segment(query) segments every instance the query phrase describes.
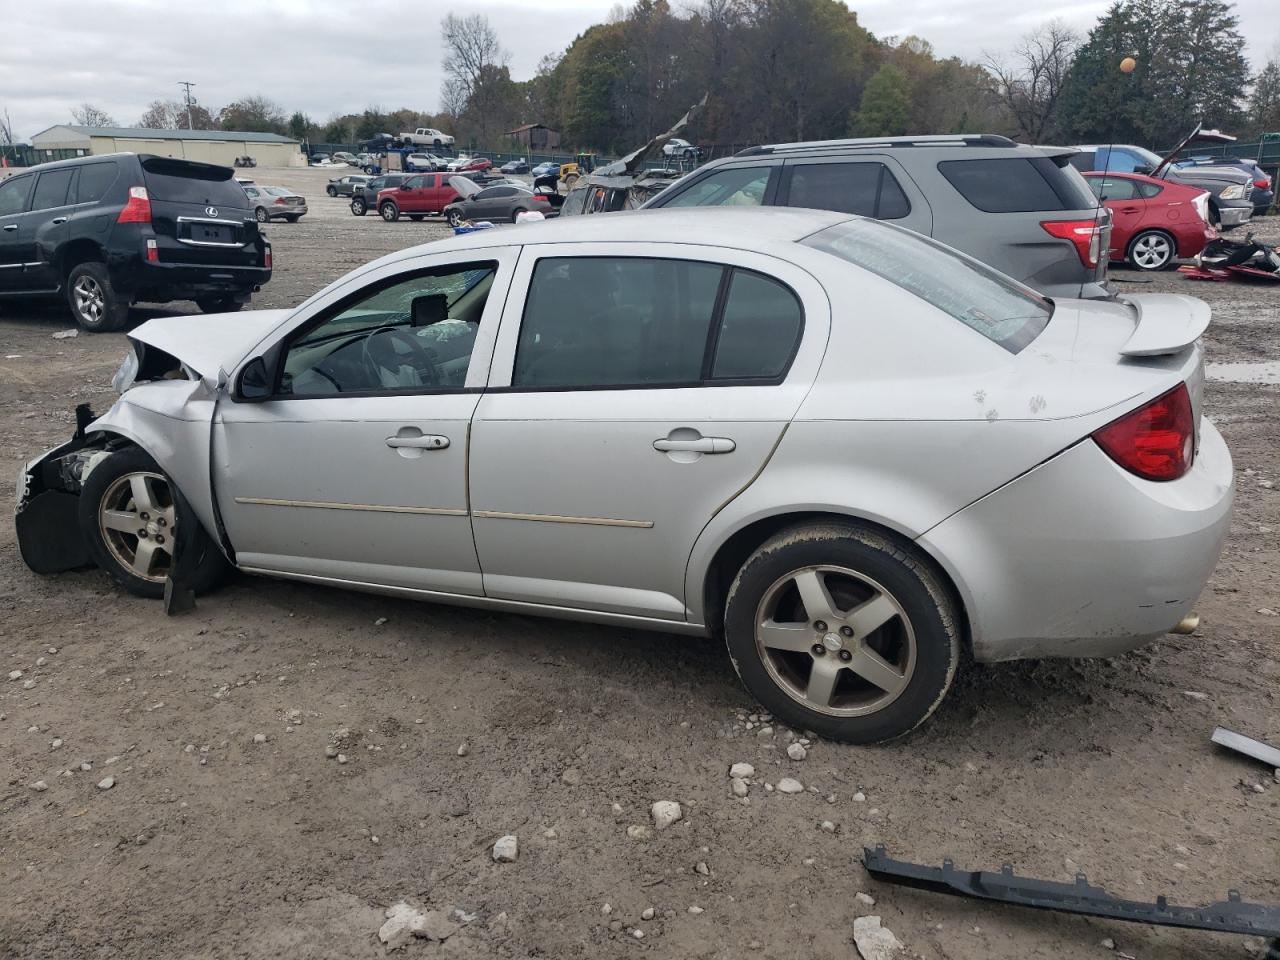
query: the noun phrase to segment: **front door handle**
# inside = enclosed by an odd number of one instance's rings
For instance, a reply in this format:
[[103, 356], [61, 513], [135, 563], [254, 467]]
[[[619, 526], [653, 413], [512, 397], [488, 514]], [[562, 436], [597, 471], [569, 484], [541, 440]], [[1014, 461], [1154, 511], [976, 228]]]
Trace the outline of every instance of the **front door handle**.
[[423, 450], [437, 450], [447, 448], [450, 444], [448, 437], [437, 435], [421, 435], [417, 436], [393, 436], [386, 438], [386, 445], [391, 448], [407, 448]]
[[15, 231], [19, 228], [17, 224], [5, 224], [2, 229], [7, 232]]
[[59, 225], [67, 222], [67, 217], [64, 216], [55, 218], [50, 221], [52, 225]]
[[728, 438], [710, 437], [701, 437], [696, 439], [677, 439], [661, 438], [654, 441], [653, 446], [655, 450], [663, 452], [686, 452], [708, 454], [725, 454], [736, 450], [736, 444], [734, 440]]

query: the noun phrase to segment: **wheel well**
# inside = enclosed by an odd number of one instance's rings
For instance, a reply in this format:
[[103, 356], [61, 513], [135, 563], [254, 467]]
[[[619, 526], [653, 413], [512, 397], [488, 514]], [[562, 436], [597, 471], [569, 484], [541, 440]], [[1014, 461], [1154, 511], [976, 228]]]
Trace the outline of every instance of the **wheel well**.
[[718, 632], [721, 628], [728, 591], [742, 566], [755, 550], [776, 534], [788, 528], [819, 522], [836, 522], [871, 529], [894, 541], [928, 565], [948, 591], [959, 612], [963, 643], [971, 647], [970, 621], [963, 599], [953, 580], [939, 563], [916, 543], [884, 525], [853, 516], [817, 511], [808, 511], [772, 516], [758, 520], [731, 535], [718, 549], [710, 565], [703, 585], [704, 621], [712, 631]]
[[66, 274], [75, 266], [86, 261], [94, 261], [105, 262], [105, 257], [101, 248], [96, 242], [86, 239], [79, 239], [70, 242], [59, 250], [57, 259], [59, 276], [65, 279]]

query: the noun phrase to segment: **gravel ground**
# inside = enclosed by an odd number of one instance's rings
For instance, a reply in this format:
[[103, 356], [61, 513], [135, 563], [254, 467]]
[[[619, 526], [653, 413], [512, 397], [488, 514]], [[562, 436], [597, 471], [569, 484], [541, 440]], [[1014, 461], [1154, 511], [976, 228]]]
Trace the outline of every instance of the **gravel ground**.
[[[1221, 368], [1223, 376], [1271, 383], [1212, 381], [1206, 403], [1236, 456], [1238, 509], [1221, 564], [1200, 603], [1201, 629], [1113, 660], [969, 666], [933, 722], [907, 740], [874, 750], [814, 742], [800, 762], [785, 753], [795, 734], [757, 719], [719, 644], [685, 638], [435, 606], [240, 577], [183, 618], [164, 619], [158, 605], [120, 594], [96, 571], [41, 579], [21, 565], [10, 524], [0, 525], [0, 673], [25, 672], [0, 690], [0, 956], [30, 958], [342, 958], [379, 955], [384, 909], [402, 899], [433, 914], [445, 942], [411, 941], [407, 954], [470, 957], [855, 957], [853, 919], [876, 913], [913, 954], [926, 958], [1105, 958], [1104, 938], [1139, 960], [1242, 957], [1239, 939], [989, 906], [874, 884], [857, 863], [863, 844], [885, 843], [897, 857], [994, 869], [1008, 861], [1021, 873], [1069, 881], [1078, 870], [1121, 896], [1202, 904], [1237, 888], [1247, 900], [1280, 902], [1280, 787], [1269, 770], [1212, 749], [1207, 738], [1216, 723], [1280, 743], [1280, 523], [1279, 287], [1192, 283], [1173, 273], [1150, 278], [1116, 270], [1122, 289], [1191, 292], [1214, 305], [1207, 350], [1213, 363], [1272, 362], [1271, 368]], [[50, 339], [71, 324], [59, 311], [7, 308], [0, 322], [0, 472], [13, 477], [22, 461], [68, 436], [76, 402], [110, 405], [109, 379], [126, 347], [123, 334]], [[371, 257], [447, 234], [443, 224], [356, 219], [322, 192], [326, 171], [255, 171], [259, 183], [281, 182], [309, 195], [313, 210], [301, 223], [271, 225], [277, 272], [256, 306], [287, 307]], [[660, 799], [680, 802], [684, 818], [660, 832], [651, 826], [650, 805]], [[746, 803], [733, 795], [728, 770], [737, 761], [754, 765]], [[491, 846], [508, 833], [519, 837], [515, 862], [494, 863]], [[767, 789], [786, 776], [805, 785], [797, 795]], [[1280, 243], [1280, 219], [1256, 229]], [[0, 487], [0, 508], [13, 507], [8, 483]]]

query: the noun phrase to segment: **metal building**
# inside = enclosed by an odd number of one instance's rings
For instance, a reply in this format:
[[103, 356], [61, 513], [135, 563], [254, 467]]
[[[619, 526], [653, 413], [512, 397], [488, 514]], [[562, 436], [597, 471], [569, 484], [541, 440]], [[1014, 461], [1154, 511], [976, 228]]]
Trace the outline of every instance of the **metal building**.
[[230, 166], [239, 156], [252, 156], [260, 167], [286, 167], [307, 165], [299, 141], [277, 134], [215, 130], [188, 130], [100, 127], [58, 124], [32, 136], [32, 146], [43, 161], [43, 151], [72, 150], [87, 155], [133, 152], [181, 158]]

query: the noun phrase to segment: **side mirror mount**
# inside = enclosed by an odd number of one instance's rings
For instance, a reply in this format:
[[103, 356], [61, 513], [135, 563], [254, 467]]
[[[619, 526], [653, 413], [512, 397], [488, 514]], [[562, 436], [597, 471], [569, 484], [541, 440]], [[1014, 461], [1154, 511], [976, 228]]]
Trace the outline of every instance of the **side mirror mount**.
[[1141, 175], [1150, 175], [1154, 169], [1148, 164], [1136, 164], [1134, 168], [1134, 172]]
[[273, 388], [272, 377], [264, 357], [260, 356], [252, 359], [242, 368], [236, 380], [232, 396], [235, 401], [251, 403], [263, 402], [271, 396]]

